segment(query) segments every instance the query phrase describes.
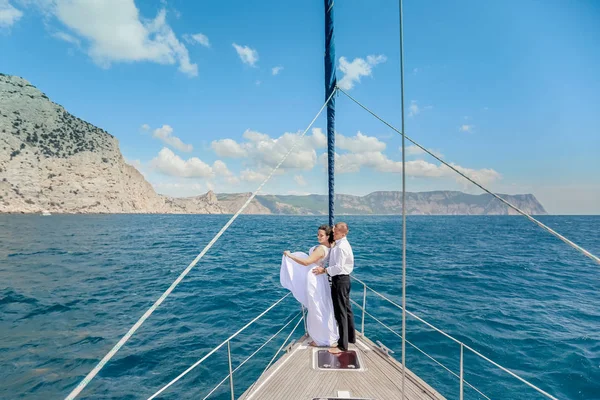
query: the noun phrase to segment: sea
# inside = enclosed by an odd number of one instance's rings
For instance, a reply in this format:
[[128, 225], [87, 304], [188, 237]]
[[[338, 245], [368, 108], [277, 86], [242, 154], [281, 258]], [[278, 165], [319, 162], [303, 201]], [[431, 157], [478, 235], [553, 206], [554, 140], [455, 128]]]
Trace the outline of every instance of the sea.
[[[226, 215], [0, 215], [0, 399], [63, 399], [161, 295], [231, 217]], [[407, 221], [407, 310], [559, 399], [600, 399], [600, 266], [520, 216], [408, 216]], [[278, 281], [282, 251], [306, 251], [316, 243], [317, 226], [327, 222], [327, 217], [243, 215], [236, 220], [181, 283], [82, 392], [80, 399], [146, 399], [286, 294]], [[402, 221], [400, 216], [338, 216], [350, 226], [349, 240], [356, 254], [354, 276], [395, 303], [402, 304]], [[292, 323], [233, 374], [234, 394], [238, 398], [266, 368], [286, 339], [296, 340], [305, 332], [301, 322], [293, 333], [301, 307], [291, 295], [230, 342], [234, 369], [294, 317]], [[410, 315], [406, 323], [406, 366], [448, 399], [458, 399], [460, 354], [459, 345]], [[490, 399], [543, 399], [537, 391], [464, 347], [464, 379]], [[228, 375], [228, 357], [226, 345], [160, 395], [162, 399], [202, 399]], [[367, 311], [381, 322], [365, 315], [364, 334], [393, 350], [396, 358], [401, 360], [401, 310], [369, 290], [366, 297]], [[600, 254], [600, 216], [540, 216], [540, 220], [596, 255]], [[225, 380], [209, 398], [230, 399], [229, 380]], [[351, 295], [358, 305], [363, 303], [363, 285], [354, 280]], [[465, 399], [486, 398], [465, 383]], [[362, 330], [362, 311], [354, 306], [356, 326]]]

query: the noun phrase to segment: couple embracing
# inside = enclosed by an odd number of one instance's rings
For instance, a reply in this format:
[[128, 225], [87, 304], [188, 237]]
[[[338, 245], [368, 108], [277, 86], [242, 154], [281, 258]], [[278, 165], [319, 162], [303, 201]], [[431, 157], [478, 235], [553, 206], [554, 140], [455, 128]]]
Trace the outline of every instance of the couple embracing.
[[[323, 225], [318, 228], [317, 235], [318, 245], [311, 248], [308, 255], [302, 252], [291, 253], [285, 250], [282, 261], [280, 278], [282, 286], [290, 290], [296, 299], [305, 306], [308, 312], [306, 320], [308, 332], [312, 340], [310, 344], [314, 346], [330, 347], [330, 352], [337, 353], [348, 350], [348, 343], [355, 343], [355, 336], [354, 319], [350, 301], [350, 290], [351, 286], [350, 277], [354, 267], [354, 259], [352, 249], [347, 239], [348, 225], [342, 221], [333, 226]], [[330, 276], [332, 283], [330, 288], [328, 276]]]

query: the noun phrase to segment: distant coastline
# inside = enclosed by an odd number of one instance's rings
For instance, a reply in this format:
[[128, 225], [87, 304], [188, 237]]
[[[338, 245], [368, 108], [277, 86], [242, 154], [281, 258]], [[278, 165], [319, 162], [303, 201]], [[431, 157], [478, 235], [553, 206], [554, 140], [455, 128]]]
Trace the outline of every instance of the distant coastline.
[[[23, 78], [0, 74], [0, 138], [3, 144], [0, 148], [0, 213], [21, 214], [40, 214], [45, 211], [54, 214], [234, 214], [247, 201], [251, 193], [216, 194], [211, 191], [199, 196], [180, 198], [160, 195], [135, 167], [127, 163], [120, 151], [118, 140], [106, 131], [72, 115]], [[408, 215], [509, 215], [517, 213], [488, 194], [472, 195], [457, 191], [406, 192], [406, 209]], [[327, 215], [327, 195], [257, 195], [248, 205], [243, 213], [263, 215]], [[335, 207], [337, 215], [400, 215], [402, 211], [402, 193], [398, 191], [377, 191], [364, 196], [335, 194]], [[547, 215], [546, 210], [532, 194], [508, 195], [499, 195], [528, 214]]]

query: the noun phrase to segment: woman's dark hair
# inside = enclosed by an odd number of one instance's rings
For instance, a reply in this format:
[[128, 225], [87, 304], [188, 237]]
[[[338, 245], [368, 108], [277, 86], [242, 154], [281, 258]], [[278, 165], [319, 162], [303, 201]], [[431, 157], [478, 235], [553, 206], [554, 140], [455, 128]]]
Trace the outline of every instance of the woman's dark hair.
[[319, 230], [323, 230], [326, 234], [328, 236], [328, 240], [330, 244], [334, 242], [333, 235], [333, 230], [331, 226], [324, 224], [317, 229]]

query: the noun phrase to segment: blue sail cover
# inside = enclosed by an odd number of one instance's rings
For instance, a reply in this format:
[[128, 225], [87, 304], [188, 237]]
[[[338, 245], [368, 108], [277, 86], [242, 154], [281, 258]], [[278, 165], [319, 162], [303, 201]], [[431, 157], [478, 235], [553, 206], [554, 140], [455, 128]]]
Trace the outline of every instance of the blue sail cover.
[[[325, 10], [325, 56], [324, 60], [325, 64], [325, 99], [327, 100], [331, 94], [335, 89], [337, 83], [336, 74], [334, 35], [334, 15], [333, 10], [334, 0], [324, 0]], [[333, 96], [329, 102], [327, 108], [327, 126], [328, 148], [329, 207], [329, 225], [333, 226], [334, 222], [334, 199], [335, 193], [334, 189], [335, 141], [335, 96]]]

